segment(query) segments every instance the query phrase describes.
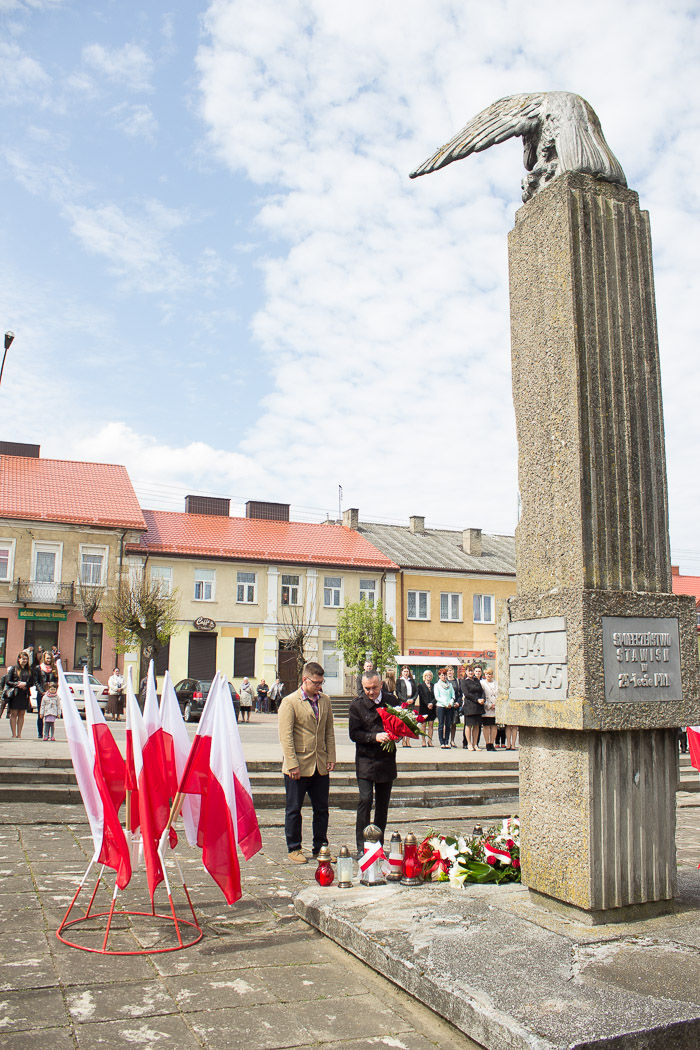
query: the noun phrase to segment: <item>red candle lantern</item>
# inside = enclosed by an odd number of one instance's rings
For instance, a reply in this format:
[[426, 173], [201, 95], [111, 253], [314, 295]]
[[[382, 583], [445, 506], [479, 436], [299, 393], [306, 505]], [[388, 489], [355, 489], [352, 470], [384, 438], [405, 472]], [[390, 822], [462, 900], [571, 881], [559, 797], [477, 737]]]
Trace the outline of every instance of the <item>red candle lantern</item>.
[[418, 856], [418, 844], [414, 835], [409, 831], [404, 841], [404, 856], [403, 860], [401, 884], [407, 886], [417, 886], [422, 884], [422, 864]]
[[318, 865], [315, 874], [315, 878], [319, 885], [323, 887], [329, 886], [333, 883], [335, 876], [331, 861], [331, 854], [328, 846], [322, 846], [318, 854]]

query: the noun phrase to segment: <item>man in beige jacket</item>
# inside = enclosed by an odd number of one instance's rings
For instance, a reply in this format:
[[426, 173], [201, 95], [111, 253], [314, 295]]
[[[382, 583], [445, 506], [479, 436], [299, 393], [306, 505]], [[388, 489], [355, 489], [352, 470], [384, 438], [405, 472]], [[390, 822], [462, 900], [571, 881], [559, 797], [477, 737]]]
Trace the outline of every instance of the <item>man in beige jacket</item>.
[[282, 699], [278, 715], [279, 737], [283, 755], [283, 770], [286, 794], [285, 830], [289, 859], [300, 864], [308, 863], [302, 851], [302, 805], [308, 792], [313, 812], [312, 829], [313, 840], [312, 851], [315, 857], [323, 845], [327, 845], [329, 782], [329, 774], [335, 767], [336, 758], [332, 708], [330, 698], [323, 692], [324, 670], [318, 663], [310, 662], [303, 667], [301, 688]]

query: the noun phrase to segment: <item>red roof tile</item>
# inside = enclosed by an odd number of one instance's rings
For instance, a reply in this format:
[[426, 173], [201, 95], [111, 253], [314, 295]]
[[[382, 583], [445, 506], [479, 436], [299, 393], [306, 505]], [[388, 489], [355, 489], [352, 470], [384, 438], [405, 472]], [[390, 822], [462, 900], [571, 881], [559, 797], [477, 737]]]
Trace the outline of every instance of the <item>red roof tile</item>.
[[344, 526], [330, 523], [304, 523], [143, 510], [148, 530], [142, 537], [139, 547], [129, 548], [181, 555], [228, 558], [240, 560], [362, 567], [393, 571], [399, 567], [357, 532]]
[[144, 529], [145, 521], [125, 467], [120, 465], [0, 455], [0, 516], [4, 518], [64, 522], [78, 524]]
[[700, 577], [696, 576], [672, 575], [672, 587], [673, 593], [678, 594], [693, 595], [698, 600], [700, 600]]

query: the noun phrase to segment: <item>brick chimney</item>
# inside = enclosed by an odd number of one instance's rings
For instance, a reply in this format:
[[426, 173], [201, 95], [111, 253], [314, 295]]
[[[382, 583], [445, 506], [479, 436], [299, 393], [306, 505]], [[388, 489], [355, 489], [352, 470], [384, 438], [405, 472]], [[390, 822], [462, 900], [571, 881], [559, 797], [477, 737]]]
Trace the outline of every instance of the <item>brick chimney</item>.
[[425, 533], [425, 516], [411, 516], [409, 519], [409, 529], [412, 534], [421, 534]]
[[357, 530], [359, 527], [359, 509], [355, 508], [350, 508], [343, 511], [342, 518], [342, 524], [350, 529]]
[[679, 566], [676, 566], [672, 565], [671, 568], [672, 572], [672, 576], [679, 576], [680, 574], [679, 570]]
[[462, 548], [465, 553], [474, 557], [481, 557], [483, 553], [482, 542], [482, 529], [470, 528], [463, 531], [463, 535]]

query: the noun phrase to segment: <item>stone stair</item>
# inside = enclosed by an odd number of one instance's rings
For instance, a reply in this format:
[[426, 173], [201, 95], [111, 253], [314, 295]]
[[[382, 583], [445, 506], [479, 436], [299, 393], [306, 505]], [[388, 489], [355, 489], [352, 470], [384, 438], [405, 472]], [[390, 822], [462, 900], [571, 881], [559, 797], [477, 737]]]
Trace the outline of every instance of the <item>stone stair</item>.
[[[426, 807], [434, 808], [507, 802], [518, 803], [518, 758], [499, 756], [490, 761], [452, 761], [442, 764], [438, 758], [414, 759], [401, 762], [399, 776], [392, 794], [392, 803], [419, 808]], [[40, 757], [24, 758], [3, 755], [0, 759], [0, 802], [40, 802], [46, 804], [77, 803], [81, 801], [70, 759], [59, 757]], [[263, 809], [282, 809], [284, 805], [284, 787], [278, 761], [252, 761], [248, 766], [256, 807]], [[331, 776], [330, 806], [352, 810], [358, 801], [353, 762], [340, 762]], [[700, 776], [691, 766], [687, 754], [680, 757], [679, 791], [700, 792]]]

